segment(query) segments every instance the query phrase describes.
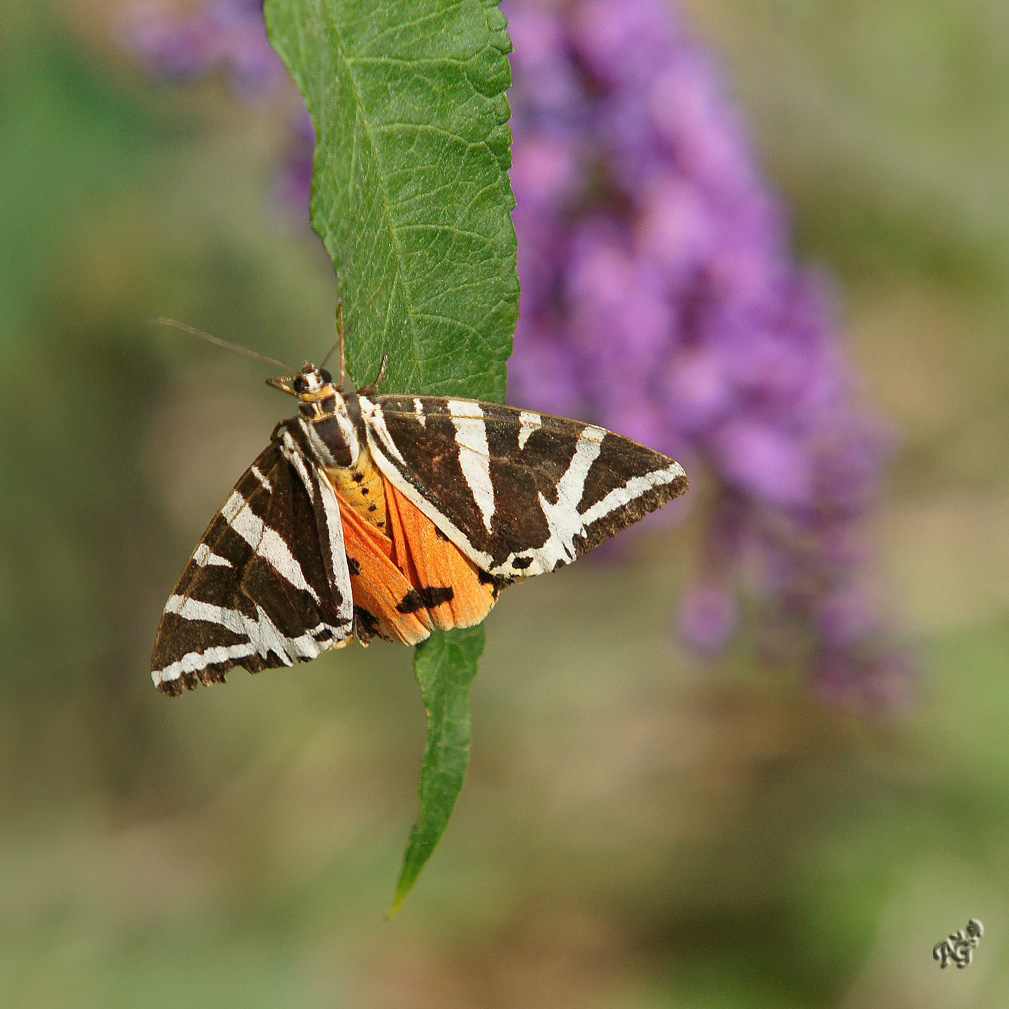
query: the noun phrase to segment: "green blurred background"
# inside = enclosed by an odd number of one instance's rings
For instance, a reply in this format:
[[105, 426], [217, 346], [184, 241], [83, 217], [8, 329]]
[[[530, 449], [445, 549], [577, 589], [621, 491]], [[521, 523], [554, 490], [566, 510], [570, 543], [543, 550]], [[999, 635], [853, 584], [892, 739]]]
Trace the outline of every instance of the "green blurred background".
[[[123, 0], [6, 0], [0, 21], [0, 419], [0, 1007], [166, 1007], [542, 1008], [1006, 1006], [1009, 1002], [1009, 692], [1009, 352], [1009, 7], [1001, 0], [689, 0], [696, 29], [722, 55], [772, 178], [794, 208], [799, 253], [839, 274], [849, 340], [869, 397], [891, 417], [902, 441], [872, 533], [877, 575], [924, 667], [917, 703], [903, 719], [867, 718], [822, 706], [800, 685], [755, 669], [744, 647], [712, 668], [676, 652], [671, 605], [697, 545], [690, 527], [633, 540], [626, 562], [589, 562], [508, 593], [488, 624], [489, 646], [473, 693], [475, 744], [469, 779], [447, 836], [399, 918], [382, 921], [415, 808], [424, 719], [407, 652], [380, 643], [168, 702], [152, 689], [146, 667], [160, 608], [198, 534], [288, 405], [263, 386], [263, 368], [144, 322], [168, 314], [295, 363], [329, 346], [334, 298], [332, 270], [315, 241], [268, 202], [283, 110], [244, 110], [213, 86], [162, 92], [141, 79], [115, 45], [112, 25]], [[976, 915], [987, 931], [969, 970], [938, 970], [931, 948]]]

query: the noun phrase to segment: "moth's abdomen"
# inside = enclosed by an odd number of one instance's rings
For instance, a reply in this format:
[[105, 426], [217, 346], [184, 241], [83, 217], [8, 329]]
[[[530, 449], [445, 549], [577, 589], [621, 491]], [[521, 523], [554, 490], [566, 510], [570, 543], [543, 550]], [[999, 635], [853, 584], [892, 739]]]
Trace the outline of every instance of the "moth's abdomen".
[[388, 517], [383, 480], [370, 454], [366, 449], [362, 449], [354, 466], [326, 468], [325, 472], [341, 500], [341, 508], [348, 505], [366, 522], [385, 533], [387, 529]]

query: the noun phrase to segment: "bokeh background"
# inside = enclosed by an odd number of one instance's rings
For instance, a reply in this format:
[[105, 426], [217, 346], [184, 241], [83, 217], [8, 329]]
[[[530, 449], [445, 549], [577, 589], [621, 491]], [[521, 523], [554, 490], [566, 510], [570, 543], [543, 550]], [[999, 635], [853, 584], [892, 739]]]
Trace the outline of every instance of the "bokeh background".
[[[213, 81], [183, 91], [152, 87], [119, 43], [119, 0], [7, 0], [0, 37], [0, 376], [0, 1005], [15, 1007], [506, 1007], [1003, 1006], [1009, 1001], [1009, 692], [1009, 352], [1009, 8], [996, 0], [686, 1], [694, 33], [720, 57], [768, 175], [792, 210], [797, 254], [837, 276], [848, 347], [867, 399], [891, 420], [898, 446], [868, 532], [877, 553], [872, 571], [921, 667], [912, 705], [900, 714], [828, 704], [800, 678], [758, 666], [744, 639], [712, 663], [678, 645], [672, 604], [697, 555], [697, 519], [647, 531], [615, 553], [508, 592], [488, 623], [488, 648], [473, 693], [475, 743], [470, 774], [450, 830], [399, 918], [382, 921], [414, 811], [424, 720], [407, 652], [380, 643], [168, 702], [151, 688], [146, 665], [160, 609], [195, 539], [284, 410], [256, 364], [145, 324], [167, 314], [295, 363], [329, 346], [335, 290], [322, 248], [272, 193], [287, 108], [243, 107]], [[974, 915], [987, 930], [969, 970], [938, 970], [931, 948]]]

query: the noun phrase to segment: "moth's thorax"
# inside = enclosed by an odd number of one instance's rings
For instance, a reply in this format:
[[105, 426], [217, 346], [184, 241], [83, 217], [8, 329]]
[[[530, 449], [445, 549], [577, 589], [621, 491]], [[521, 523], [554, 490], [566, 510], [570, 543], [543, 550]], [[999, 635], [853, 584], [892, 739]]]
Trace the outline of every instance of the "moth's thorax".
[[387, 521], [387, 512], [382, 479], [368, 449], [361, 409], [360, 397], [355, 393], [345, 393], [334, 384], [328, 372], [307, 364], [292, 384], [292, 388], [299, 400], [299, 422], [316, 457], [317, 461], [344, 502], [348, 504], [368, 523], [384, 532]]
[[360, 457], [365, 441], [358, 398], [355, 393], [345, 394], [334, 385], [326, 372], [306, 366], [294, 387], [299, 400], [299, 420], [306, 434], [319, 463], [324, 469], [341, 468], [353, 468]]

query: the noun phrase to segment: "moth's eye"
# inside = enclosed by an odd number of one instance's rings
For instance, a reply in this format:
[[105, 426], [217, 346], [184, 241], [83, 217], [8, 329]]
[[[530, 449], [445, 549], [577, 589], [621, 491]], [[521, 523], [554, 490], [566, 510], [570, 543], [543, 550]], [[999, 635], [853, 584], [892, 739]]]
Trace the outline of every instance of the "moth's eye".
[[332, 377], [328, 370], [324, 369], [320, 369], [320, 375], [324, 383], [328, 384], [332, 384]]
[[303, 377], [299, 376], [294, 379], [293, 388], [296, 393], [303, 393], [307, 391], [307, 384]]

